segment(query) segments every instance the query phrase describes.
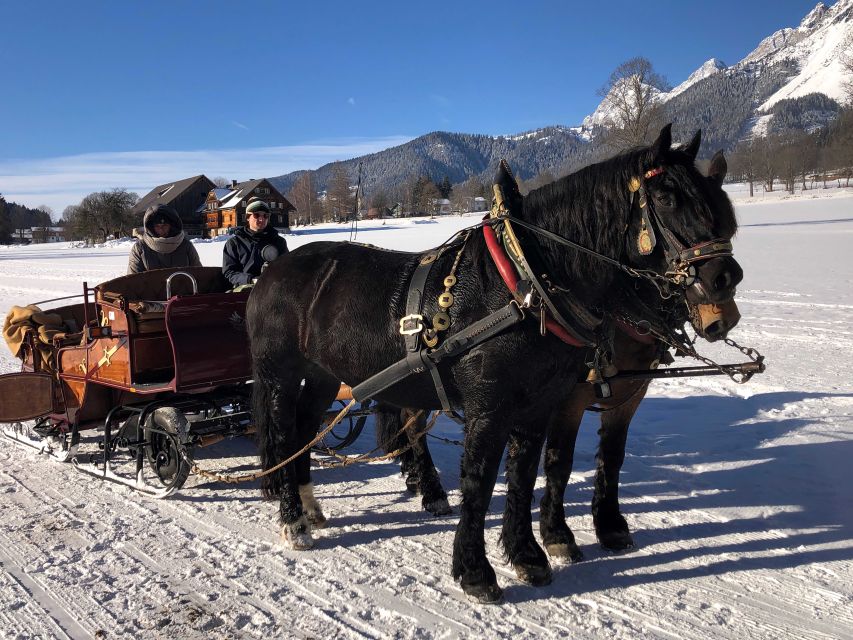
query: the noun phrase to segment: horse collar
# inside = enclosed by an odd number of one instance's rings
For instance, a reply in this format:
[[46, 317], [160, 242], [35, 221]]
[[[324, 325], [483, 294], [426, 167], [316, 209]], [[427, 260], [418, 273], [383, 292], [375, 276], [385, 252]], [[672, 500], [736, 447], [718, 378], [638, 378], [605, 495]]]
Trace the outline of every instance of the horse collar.
[[[483, 232], [488, 250], [504, 282], [517, 301], [524, 307], [534, 307], [533, 298], [537, 297], [539, 302], [538, 307], [542, 336], [548, 331], [570, 346], [581, 348], [594, 346], [596, 342], [592, 331], [601, 321], [578, 304], [570, 301], [576, 316], [585, 316], [583, 326], [568, 322], [559, 311], [528, 263], [508, 218], [501, 222], [501, 237], [503, 247], [491, 225], [483, 225]], [[496, 204], [492, 211], [491, 217], [506, 216], [506, 210], [499, 194], [501, 188], [495, 184]]]

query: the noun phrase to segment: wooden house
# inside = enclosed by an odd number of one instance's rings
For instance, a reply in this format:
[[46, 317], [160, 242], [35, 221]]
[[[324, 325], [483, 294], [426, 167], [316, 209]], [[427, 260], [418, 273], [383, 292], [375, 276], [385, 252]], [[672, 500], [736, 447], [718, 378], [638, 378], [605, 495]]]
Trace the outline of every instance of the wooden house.
[[230, 186], [223, 188], [212, 188], [208, 191], [204, 205], [205, 219], [205, 236], [212, 237], [227, 234], [237, 227], [246, 224], [245, 209], [250, 198], [257, 197], [263, 200], [270, 208], [272, 226], [281, 229], [289, 229], [289, 214], [296, 209], [267, 179], [253, 179], [239, 183], [233, 180]]

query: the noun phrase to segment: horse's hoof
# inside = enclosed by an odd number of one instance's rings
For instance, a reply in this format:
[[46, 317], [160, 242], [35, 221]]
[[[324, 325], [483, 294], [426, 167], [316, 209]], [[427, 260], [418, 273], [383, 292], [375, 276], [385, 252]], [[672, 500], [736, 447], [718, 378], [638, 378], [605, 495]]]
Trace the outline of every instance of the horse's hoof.
[[447, 498], [440, 498], [428, 503], [424, 503], [423, 507], [426, 511], [435, 516], [440, 516], [452, 513], [452, 509], [449, 504]]
[[546, 544], [545, 548], [547, 552], [552, 558], [563, 561], [567, 561], [573, 563], [580, 562], [584, 560], [583, 554], [576, 544], [560, 543], [553, 543], [551, 544]]
[[552, 583], [552, 571], [549, 565], [542, 566], [526, 564], [513, 565], [519, 580], [532, 586], [544, 586]]
[[407, 490], [410, 493], [414, 495], [420, 495], [420, 478], [413, 476], [407, 476], [405, 481]]
[[295, 522], [282, 525], [281, 532], [281, 540], [285, 545], [294, 550], [306, 550], [311, 549], [314, 545], [314, 540], [311, 534], [306, 518], [304, 516]]
[[601, 547], [606, 550], [613, 552], [624, 552], [633, 550], [635, 545], [630, 533], [624, 531], [616, 532], [602, 533], [597, 536]]
[[481, 604], [500, 604], [503, 600], [503, 590], [496, 584], [480, 584], [476, 585], [463, 585], [463, 590], [466, 596], [470, 601]]
[[325, 529], [328, 525], [328, 521], [322, 512], [319, 511], [317, 512], [307, 514], [307, 519], [310, 524], [312, 529]]

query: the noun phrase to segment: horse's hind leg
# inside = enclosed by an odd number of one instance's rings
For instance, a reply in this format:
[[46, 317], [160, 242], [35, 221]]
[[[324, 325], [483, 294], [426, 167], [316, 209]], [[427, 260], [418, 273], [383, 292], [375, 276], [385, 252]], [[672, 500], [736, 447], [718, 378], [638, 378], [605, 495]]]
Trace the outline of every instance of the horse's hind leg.
[[404, 420], [407, 418], [402, 415], [407, 410], [401, 410], [391, 406], [379, 403], [374, 410], [374, 417], [377, 445], [387, 454], [402, 449], [406, 449], [399, 456], [401, 471], [405, 479], [407, 490], [416, 495], [420, 493], [420, 478], [417, 473], [412, 450], [408, 446], [408, 439], [403, 430]]
[[536, 541], [532, 529], [531, 503], [544, 437], [544, 430], [530, 430], [526, 428], [515, 428], [510, 435], [506, 464], [507, 496], [501, 537], [506, 555], [513, 566], [519, 579], [529, 584], [537, 586], [549, 584], [552, 578], [552, 572], [546, 555]]
[[416, 495], [421, 494], [423, 509], [434, 515], [444, 515], [452, 512], [447, 499], [447, 495], [442, 486], [431, 456], [426, 439], [426, 417], [423, 413], [408, 409], [399, 410], [380, 404], [375, 413], [377, 443], [387, 453], [400, 449], [405, 449], [400, 456], [401, 468], [408, 490]]
[[[629, 400], [622, 405], [601, 414], [601, 425], [599, 431], [600, 440], [598, 453], [596, 457], [597, 464], [592, 505], [592, 511], [596, 534], [601, 546], [609, 550], [620, 551], [633, 548], [634, 544], [627, 522], [621, 513], [619, 502], [619, 475], [624, 460], [628, 429], [632, 418], [645, 394], [645, 387], [633, 393]], [[642, 383], [647, 386], [648, 382]]]
[[[322, 423], [325, 413], [337, 394], [340, 382], [316, 367], [309, 367], [296, 407], [296, 422], [301, 442], [308, 443], [317, 436], [318, 428]], [[296, 480], [303, 512], [313, 530], [327, 527], [328, 522], [314, 494], [310, 471], [310, 451], [306, 451], [296, 461]]]
[[[254, 422], [259, 442], [259, 450], [262, 469], [268, 471], [293, 455], [304, 445], [296, 427], [296, 406], [299, 393], [303, 367], [296, 363], [271, 358], [264, 361], [255, 360], [252, 401]], [[298, 470], [298, 461], [294, 461], [261, 478], [262, 491], [267, 498], [279, 498], [279, 517], [283, 542], [295, 549], [306, 549], [313, 546], [309, 524], [303, 513], [297, 482]]]
[[577, 435], [584, 411], [583, 391], [576, 388], [566, 403], [554, 412], [550, 420], [544, 456], [544, 470], [546, 478], [546, 487], [540, 503], [540, 533], [546, 550], [551, 557], [576, 563], [584, 558], [566, 521], [564, 505], [565, 490], [572, 472], [574, 451]]
[[[411, 458], [410, 463], [411, 474], [418, 478], [417, 486], [422, 498], [422, 505], [425, 510], [434, 515], [445, 515], [451, 513], [446, 493], [442, 486], [428, 447], [426, 433], [426, 414], [421, 412], [413, 423], [406, 429], [407, 440], [410, 447]], [[408, 424], [413, 414], [412, 410], [403, 410], [400, 417]]]

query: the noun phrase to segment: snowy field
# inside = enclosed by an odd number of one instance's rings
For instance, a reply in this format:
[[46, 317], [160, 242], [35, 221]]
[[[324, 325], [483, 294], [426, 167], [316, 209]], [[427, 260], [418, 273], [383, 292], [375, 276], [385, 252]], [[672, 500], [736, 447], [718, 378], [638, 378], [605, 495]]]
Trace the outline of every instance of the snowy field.
[[[485, 638], [756, 639], [853, 637], [853, 330], [853, 189], [817, 190], [793, 197], [767, 193], [747, 203], [741, 186], [732, 189], [741, 225], [734, 249], [746, 275], [737, 296], [743, 319], [731, 337], [766, 354], [769, 371], [743, 387], [717, 377], [654, 382], [631, 428], [622, 479], [622, 505], [638, 546], [632, 553], [609, 555], [596, 544], [589, 508], [596, 445], [595, 416], [588, 416], [580, 435], [565, 509], [587, 561], [555, 567], [553, 584], [540, 589], [519, 583], [501, 558], [498, 537], [505, 492], [500, 478], [486, 527], [487, 548], [507, 599], [502, 606], [477, 606], [468, 602], [449, 574], [456, 515], [431, 518], [406, 494], [395, 464], [383, 463], [314, 471], [318, 496], [331, 523], [310, 553], [284, 550], [277, 541], [276, 504], [263, 501], [256, 485], [232, 486], [191, 477], [179, 495], [161, 502], [81, 475], [69, 465], [43, 459], [5, 440], [0, 441], [0, 636], [7, 638]], [[97, 283], [124, 273], [130, 243], [84, 249], [63, 244], [0, 248], [0, 315], [12, 306], [79, 292], [81, 282]], [[361, 223], [356, 240], [392, 248], [418, 250], [433, 246], [478, 217]], [[197, 459], [206, 468], [250, 470], [255, 464], [252, 442], [244, 438], [197, 451]], [[431, 446], [453, 506], [458, 505], [460, 447], [433, 439]], [[286, 237], [291, 248], [315, 240], [348, 240], [349, 227], [313, 227]], [[205, 265], [220, 265], [222, 242], [196, 244]], [[0, 372], [13, 372], [20, 366], [0, 344]], [[434, 432], [460, 438], [457, 425], [441, 419]], [[704, 346], [708, 354], [731, 363], [738, 354]], [[373, 448], [371, 423], [354, 452]], [[91, 436], [83, 447], [95, 450]]]

